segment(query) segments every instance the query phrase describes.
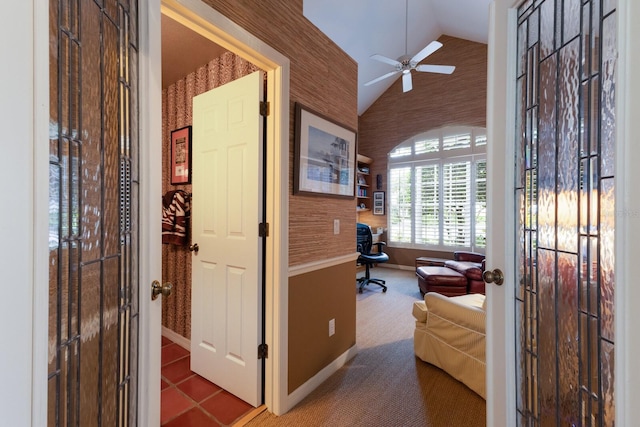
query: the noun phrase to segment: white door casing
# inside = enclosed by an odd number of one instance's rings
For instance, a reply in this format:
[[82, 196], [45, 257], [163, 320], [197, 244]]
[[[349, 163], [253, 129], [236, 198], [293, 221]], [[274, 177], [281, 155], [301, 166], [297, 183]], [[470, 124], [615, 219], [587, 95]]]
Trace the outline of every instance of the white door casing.
[[140, 219], [139, 223], [140, 239], [139, 270], [140, 274], [139, 307], [139, 339], [138, 418], [140, 426], [160, 426], [160, 400], [161, 330], [162, 297], [151, 301], [151, 283], [155, 280], [162, 281], [161, 204], [159, 200], [162, 194], [162, 152], [157, 144], [162, 138], [161, 53], [160, 0], [139, 0], [138, 22], [140, 46], [139, 69], [140, 167]]
[[514, 174], [513, 161], [514, 157], [515, 99], [515, 23], [511, 9], [518, 2], [511, 0], [498, 0], [491, 3], [490, 14], [488, 58], [487, 123], [488, 142], [487, 147], [487, 250], [486, 269], [500, 268], [506, 277], [502, 286], [486, 284], [487, 305], [486, 346], [487, 368], [487, 426], [515, 426], [515, 366], [514, 293], [515, 281], [514, 260], [514, 195], [513, 190]]
[[262, 239], [259, 235], [259, 224], [262, 220], [263, 185], [262, 162], [263, 121], [259, 112], [262, 99], [263, 73], [258, 71], [193, 98], [192, 243], [199, 245], [199, 250], [192, 252], [191, 370], [251, 404], [258, 407], [261, 402], [261, 362], [258, 358], [258, 346], [261, 342], [262, 310]]

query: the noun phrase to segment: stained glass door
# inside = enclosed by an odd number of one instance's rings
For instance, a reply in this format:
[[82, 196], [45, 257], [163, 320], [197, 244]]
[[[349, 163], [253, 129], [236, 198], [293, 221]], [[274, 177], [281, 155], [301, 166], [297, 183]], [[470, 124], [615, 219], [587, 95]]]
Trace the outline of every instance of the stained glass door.
[[48, 426], [137, 426], [138, 317], [138, 202], [139, 188], [137, 72], [137, 0], [50, 0], [50, 100], [49, 277], [49, 323]]
[[520, 425], [534, 426], [557, 425], [614, 425], [614, 258], [615, 202], [614, 198], [615, 86], [617, 17], [615, 0], [527, 0], [518, 9], [517, 33], [516, 156], [515, 186], [516, 214], [516, 293], [515, 297], [517, 418]]

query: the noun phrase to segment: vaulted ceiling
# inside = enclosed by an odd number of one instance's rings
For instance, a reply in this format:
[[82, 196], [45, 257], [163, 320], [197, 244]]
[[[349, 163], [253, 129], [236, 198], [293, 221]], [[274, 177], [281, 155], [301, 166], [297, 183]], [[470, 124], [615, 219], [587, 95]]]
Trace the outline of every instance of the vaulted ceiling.
[[[368, 86], [363, 84], [393, 70], [392, 66], [369, 58], [375, 53], [394, 59], [406, 54], [412, 56], [442, 34], [478, 42], [487, 43], [488, 34], [489, 0], [303, 0], [303, 14], [358, 63], [358, 115], [362, 114], [390, 87], [400, 74]], [[178, 80], [222, 53], [223, 49], [171, 19], [162, 16], [162, 29], [163, 87]], [[429, 57], [421, 63], [429, 65]]]

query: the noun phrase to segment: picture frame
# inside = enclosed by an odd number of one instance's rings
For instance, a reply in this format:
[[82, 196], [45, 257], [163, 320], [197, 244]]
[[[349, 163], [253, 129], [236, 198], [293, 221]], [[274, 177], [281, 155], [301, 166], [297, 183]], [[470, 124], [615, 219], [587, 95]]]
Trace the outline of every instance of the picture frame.
[[372, 211], [373, 215], [385, 215], [385, 192], [383, 191], [374, 191], [373, 194], [373, 207]]
[[356, 140], [356, 132], [349, 128], [317, 113], [296, 102], [296, 110], [294, 162], [294, 194], [320, 195], [351, 198], [355, 198]]
[[192, 126], [186, 126], [181, 128], [171, 131], [171, 154], [170, 158], [171, 176], [171, 185], [191, 184], [192, 147]]

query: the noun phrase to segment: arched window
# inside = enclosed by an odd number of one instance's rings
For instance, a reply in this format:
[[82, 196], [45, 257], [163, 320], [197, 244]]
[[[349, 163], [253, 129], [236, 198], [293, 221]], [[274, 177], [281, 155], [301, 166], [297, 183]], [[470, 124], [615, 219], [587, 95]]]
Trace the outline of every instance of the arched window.
[[388, 234], [387, 241], [391, 246], [452, 251], [457, 250], [467, 250], [483, 252], [486, 244], [486, 129], [473, 127], [447, 127], [417, 135], [400, 144], [388, 155], [389, 199]]

